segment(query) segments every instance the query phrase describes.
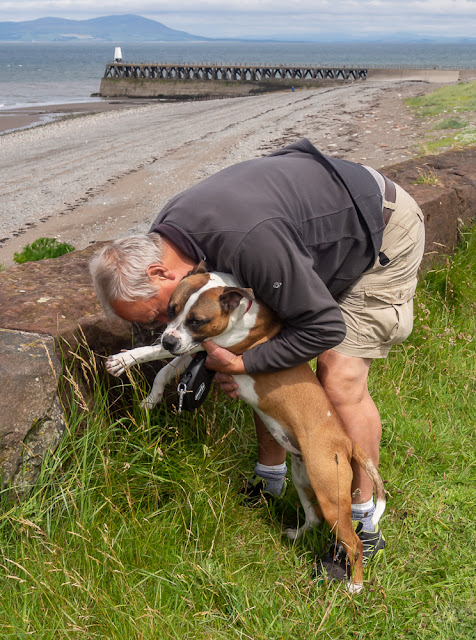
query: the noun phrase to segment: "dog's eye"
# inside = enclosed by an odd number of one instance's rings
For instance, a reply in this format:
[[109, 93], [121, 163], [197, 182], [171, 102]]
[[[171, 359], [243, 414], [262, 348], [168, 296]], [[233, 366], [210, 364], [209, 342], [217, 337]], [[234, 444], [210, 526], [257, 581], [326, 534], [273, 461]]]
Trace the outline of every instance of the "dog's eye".
[[206, 319], [199, 319], [193, 317], [189, 319], [187, 323], [190, 328], [193, 329], [197, 329], [207, 323], [209, 321]]
[[176, 304], [169, 304], [167, 310], [168, 317], [169, 321], [175, 318], [176, 313]]

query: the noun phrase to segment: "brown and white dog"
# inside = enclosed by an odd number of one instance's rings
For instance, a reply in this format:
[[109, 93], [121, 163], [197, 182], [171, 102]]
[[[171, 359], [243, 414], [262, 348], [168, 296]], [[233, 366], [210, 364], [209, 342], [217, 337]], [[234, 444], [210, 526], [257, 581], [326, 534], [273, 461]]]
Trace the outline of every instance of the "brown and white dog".
[[[363, 467], [375, 485], [377, 504], [373, 522], [377, 524], [385, 508], [385, 493], [382, 481], [375, 466], [363, 450], [349, 439], [335, 410], [310, 367], [304, 364], [293, 368], [273, 373], [234, 376], [241, 398], [250, 404], [276, 439], [292, 456], [292, 477], [305, 513], [305, 523], [298, 529], [286, 530], [290, 539], [296, 539], [305, 531], [315, 526], [324, 518], [346, 551], [350, 563], [351, 577], [347, 588], [352, 592], [360, 592], [362, 588], [362, 543], [356, 534], [351, 519], [352, 458]], [[187, 367], [192, 354], [203, 349], [202, 342], [211, 339], [220, 346], [239, 354], [271, 338], [280, 331], [281, 324], [267, 307], [255, 299], [251, 290], [237, 287], [232, 276], [215, 272], [209, 273], [199, 269], [179, 283], [169, 302], [169, 322], [162, 336], [162, 344], [133, 349], [109, 357], [106, 366], [111, 375], [119, 376], [132, 365], [149, 361], [177, 357], [157, 374], [151, 393], [142, 404], [149, 409], [161, 401], [166, 384]]]

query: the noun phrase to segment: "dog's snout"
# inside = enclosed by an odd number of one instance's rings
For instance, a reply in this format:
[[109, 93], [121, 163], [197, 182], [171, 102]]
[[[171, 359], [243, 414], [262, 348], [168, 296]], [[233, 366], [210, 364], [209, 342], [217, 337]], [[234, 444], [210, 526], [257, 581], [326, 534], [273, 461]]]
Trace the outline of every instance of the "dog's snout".
[[180, 343], [179, 339], [171, 335], [164, 334], [162, 338], [162, 346], [168, 351], [172, 353], [177, 349]]

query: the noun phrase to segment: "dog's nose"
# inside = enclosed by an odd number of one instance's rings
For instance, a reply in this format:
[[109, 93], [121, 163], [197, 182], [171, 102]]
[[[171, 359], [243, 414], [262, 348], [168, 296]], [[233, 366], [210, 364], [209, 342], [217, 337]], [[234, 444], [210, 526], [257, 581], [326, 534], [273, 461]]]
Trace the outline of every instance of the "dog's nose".
[[162, 338], [162, 344], [164, 348], [168, 351], [172, 353], [177, 349], [180, 343], [178, 338], [175, 337], [170, 335], [166, 335], [164, 334]]

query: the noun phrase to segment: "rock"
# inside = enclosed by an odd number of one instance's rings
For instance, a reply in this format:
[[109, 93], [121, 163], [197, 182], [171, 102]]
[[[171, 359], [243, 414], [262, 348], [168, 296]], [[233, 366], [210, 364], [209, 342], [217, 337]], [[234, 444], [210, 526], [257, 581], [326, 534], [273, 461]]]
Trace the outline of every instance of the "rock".
[[[411, 194], [421, 207], [425, 217], [426, 239], [425, 256], [422, 267], [427, 268], [442, 254], [450, 254], [458, 243], [460, 226], [469, 225], [475, 215], [476, 207], [476, 146], [460, 150], [448, 152], [440, 155], [432, 155], [415, 158], [380, 170]], [[427, 184], [415, 183], [421, 176], [429, 176], [437, 180], [436, 184]]]
[[70, 352], [75, 350], [82, 341], [82, 332], [89, 346], [99, 354], [110, 353], [113, 349], [130, 347], [131, 329], [129, 324], [120, 320], [110, 320], [105, 317], [97, 300], [89, 271], [89, 262], [94, 252], [105, 243], [99, 243], [84, 250], [69, 253], [57, 258], [25, 263], [8, 269], [0, 274], [0, 328], [37, 333], [52, 336], [55, 340], [56, 350], [61, 346], [66, 358], [70, 360]]
[[73, 355], [85, 342], [98, 354], [109, 353], [131, 345], [131, 329], [128, 323], [106, 319], [97, 300], [87, 266], [95, 247], [70, 253], [59, 258], [27, 263], [11, 268], [0, 274], [0, 466], [3, 486], [10, 486], [19, 497], [25, 495], [38, 478], [42, 461], [46, 453], [55, 449], [64, 431], [62, 410], [56, 386], [61, 377], [63, 365], [73, 363]]
[[0, 333], [0, 382], [2, 391], [0, 399], [0, 465], [3, 471], [2, 486], [9, 485], [18, 496], [24, 495], [37, 479], [44, 456], [48, 451], [54, 451], [64, 431], [64, 423], [61, 406], [57, 392], [57, 382], [61, 374], [61, 364], [54, 352], [54, 342], [51, 337], [2, 329]]

